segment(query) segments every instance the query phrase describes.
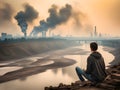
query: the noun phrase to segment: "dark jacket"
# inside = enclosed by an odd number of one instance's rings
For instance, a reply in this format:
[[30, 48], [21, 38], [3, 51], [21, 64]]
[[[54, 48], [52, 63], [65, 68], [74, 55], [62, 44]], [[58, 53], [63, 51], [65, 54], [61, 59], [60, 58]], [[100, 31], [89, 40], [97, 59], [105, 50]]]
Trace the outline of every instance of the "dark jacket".
[[87, 66], [86, 73], [91, 75], [91, 76], [93, 80], [93, 81], [98, 82], [100, 82], [104, 80], [107, 75], [106, 74], [105, 69], [105, 65], [104, 60], [102, 56], [99, 52], [94, 52], [92, 53], [91, 53], [87, 60]]

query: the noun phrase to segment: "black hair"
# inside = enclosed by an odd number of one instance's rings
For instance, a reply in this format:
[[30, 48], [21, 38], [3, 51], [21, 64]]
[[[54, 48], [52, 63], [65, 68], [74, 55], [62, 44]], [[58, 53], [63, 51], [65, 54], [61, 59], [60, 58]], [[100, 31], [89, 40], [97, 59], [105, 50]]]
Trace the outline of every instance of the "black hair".
[[96, 51], [98, 48], [98, 44], [96, 42], [92, 42], [91, 44], [90, 42], [90, 47], [92, 51]]

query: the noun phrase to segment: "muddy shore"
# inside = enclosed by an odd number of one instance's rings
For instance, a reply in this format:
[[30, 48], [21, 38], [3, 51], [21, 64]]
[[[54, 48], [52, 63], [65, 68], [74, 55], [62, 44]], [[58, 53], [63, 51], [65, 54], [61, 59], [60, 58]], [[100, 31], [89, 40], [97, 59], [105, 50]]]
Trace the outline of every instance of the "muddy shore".
[[79, 80], [73, 83], [70, 84], [72, 85], [67, 85], [63, 83], [61, 83], [57, 86], [53, 86], [45, 87], [44, 90], [107, 90], [105, 89], [112, 90], [120, 90], [120, 48], [117, 48], [105, 46], [104, 49], [105, 50], [109, 52], [115, 56], [114, 60], [109, 64], [111, 64], [107, 70], [106, 68], [106, 70], [108, 74], [108, 76], [103, 82], [96, 85], [92, 85], [92, 83], [88, 81], [84, 82], [85, 84], [82, 86], [80, 86], [82, 82], [80, 81]]
[[[78, 55], [88, 53], [90, 52], [87, 52], [81, 49], [71, 48], [67, 48], [63, 50], [61, 50], [51, 51], [37, 55], [33, 55], [32, 57], [37, 57], [37, 56], [41, 57], [39, 58], [35, 61], [31, 61], [27, 59], [29, 58], [25, 58], [21, 60], [22, 59], [15, 61], [11, 62], [10, 64], [4, 65], [0, 65], [0, 67], [9, 67], [18, 66], [22, 67], [21, 69], [5, 73], [4, 75], [0, 76], [0, 83], [2, 83], [13, 80], [22, 78], [30, 76], [36, 74], [44, 72], [49, 69], [51, 69], [65, 67], [72, 65], [76, 63], [74, 60], [62, 57], [65, 55]], [[92, 90], [104, 90], [99, 88], [93, 87], [82, 87], [82, 90], [86, 90], [90, 88]], [[112, 53], [113, 50], [115, 53], [115, 49], [111, 49], [107, 47], [105, 49]], [[52, 61], [53, 62], [45, 65], [44, 63], [48, 61], [49, 62], [50, 62]], [[119, 56], [119, 54], [116, 54], [116, 56]], [[54, 90], [60, 90], [58, 89], [53, 89]], [[47, 87], [48, 90], [52, 90], [52, 89], [48, 89]], [[68, 89], [64, 89], [62, 90], [66, 90]], [[69, 85], [72, 86], [72, 85], [73, 84]], [[58, 88], [57, 86], [56, 88]], [[77, 90], [76, 88], [75, 90]]]
[[[0, 83], [1, 83], [13, 80], [22, 78], [36, 74], [44, 72], [49, 69], [51, 69], [65, 67], [72, 65], [76, 63], [76, 61], [71, 59], [65, 58], [64, 55], [70, 55], [88, 53], [88, 52], [81, 49], [71, 48], [67, 48], [63, 50], [62, 50], [51, 51], [41, 54], [33, 56], [31, 57], [37, 57], [39, 58], [35, 61], [31, 61], [29, 60], [30, 56], [29, 58], [25, 58], [18, 60], [13, 61], [15, 60], [11, 61], [13, 62], [8, 61], [6, 62], [5, 60], [5, 63], [10, 63], [5, 65], [0, 65], [1, 68], [8, 67], [22, 67], [21, 69], [5, 73], [4, 75], [0, 76]], [[44, 64], [47, 62], [48, 62], [48, 64]]]

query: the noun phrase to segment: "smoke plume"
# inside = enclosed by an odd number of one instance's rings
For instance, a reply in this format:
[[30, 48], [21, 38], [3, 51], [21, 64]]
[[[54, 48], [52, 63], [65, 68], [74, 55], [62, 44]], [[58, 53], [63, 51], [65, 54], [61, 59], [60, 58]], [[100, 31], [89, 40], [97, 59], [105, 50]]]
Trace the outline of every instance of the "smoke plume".
[[27, 4], [24, 6], [25, 10], [23, 11], [18, 12], [16, 16], [15, 17], [16, 21], [17, 19], [18, 24], [20, 27], [25, 36], [26, 36], [26, 32], [28, 25], [28, 23], [30, 23], [35, 19], [38, 17], [38, 13], [33, 7], [28, 4]]
[[25, 36], [26, 36], [26, 32], [28, 24], [27, 23], [25, 17], [25, 13], [22, 11], [21, 11], [18, 13], [17, 14], [15, 17], [16, 21], [17, 19], [18, 24], [21, 28], [21, 29]]
[[24, 15], [27, 22], [31, 22], [38, 17], [38, 13], [33, 7], [28, 4], [25, 4], [24, 8], [25, 7]]
[[14, 12], [14, 10], [11, 5], [10, 5], [7, 3], [0, 2], [0, 24], [1, 24], [7, 21], [11, 21], [12, 20], [12, 16]]
[[[83, 13], [82, 11], [78, 11], [74, 10], [72, 16], [72, 17], [74, 20], [75, 28], [77, 29], [78, 28], [79, 29], [83, 27], [87, 27], [86, 24], [89, 24], [89, 20], [87, 14]], [[85, 24], [85, 25], [84, 26], [84, 24]]]
[[33, 35], [33, 36], [39, 33], [39, 32], [46, 31], [51, 28], [54, 28], [59, 25], [68, 21], [72, 14], [72, 9], [71, 5], [67, 4], [66, 3], [65, 7], [61, 8], [58, 13], [57, 10], [57, 6], [53, 5], [52, 8], [51, 8], [47, 11], [49, 12], [49, 16], [46, 20], [42, 20], [40, 21], [40, 25], [35, 27], [34, 28], [32, 32], [31, 31], [31, 35]]

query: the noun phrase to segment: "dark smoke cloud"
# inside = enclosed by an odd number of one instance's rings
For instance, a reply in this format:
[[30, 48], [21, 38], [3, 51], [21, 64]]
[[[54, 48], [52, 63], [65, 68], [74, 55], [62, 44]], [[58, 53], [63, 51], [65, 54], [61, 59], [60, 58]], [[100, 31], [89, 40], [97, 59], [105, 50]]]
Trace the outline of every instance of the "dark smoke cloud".
[[25, 11], [22, 11], [18, 12], [16, 16], [15, 17], [16, 21], [17, 19], [18, 24], [21, 28], [21, 29], [25, 36], [26, 36], [26, 32], [29, 21], [31, 24], [32, 21], [38, 17], [38, 13], [33, 7], [28, 4], [25, 4], [24, 9], [25, 7]]
[[7, 21], [11, 21], [12, 19], [12, 15], [13, 17], [14, 10], [11, 5], [10, 5], [7, 3], [0, 2], [0, 24], [6, 22]]
[[49, 28], [55, 28], [56, 25], [59, 25], [69, 20], [70, 17], [72, 13], [72, 7], [69, 5], [67, 3], [65, 7], [60, 9], [58, 14], [56, 8], [53, 7], [50, 9], [49, 10], [50, 15], [48, 19], [47, 17], [46, 23], [47, 22]]
[[59, 25], [68, 21], [72, 14], [72, 6], [68, 4], [66, 4], [65, 7], [61, 8], [58, 13], [57, 10], [57, 6], [53, 5], [52, 8], [51, 7], [48, 11], [49, 13], [49, 17], [45, 20], [47, 21], [43, 20], [41, 20], [40, 23], [40, 25], [35, 27], [34, 28], [32, 32], [31, 31], [31, 35], [33, 35], [33, 36], [39, 33], [39, 32], [46, 31], [51, 28], [54, 28]]
[[15, 17], [16, 21], [17, 19], [18, 24], [21, 28], [21, 29], [25, 36], [26, 36], [26, 32], [27, 28], [28, 25], [26, 20], [25, 17], [25, 13], [22, 11], [21, 11], [18, 13], [17, 14]]
[[27, 22], [31, 22], [38, 17], [38, 13], [33, 7], [28, 4], [25, 4], [24, 8], [25, 7], [24, 15]]

